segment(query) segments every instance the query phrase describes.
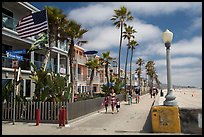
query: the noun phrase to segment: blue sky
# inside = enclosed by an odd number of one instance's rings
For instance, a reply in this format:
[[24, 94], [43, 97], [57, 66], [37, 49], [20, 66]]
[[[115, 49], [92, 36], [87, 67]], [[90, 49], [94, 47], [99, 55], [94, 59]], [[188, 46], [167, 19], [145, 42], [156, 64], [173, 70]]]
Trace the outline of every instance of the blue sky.
[[[52, 6], [62, 9], [69, 19], [74, 19], [84, 27], [89, 30], [84, 36], [84, 39], [88, 40], [88, 44], [82, 46], [87, 50], [98, 50], [100, 56], [102, 52], [111, 51], [111, 56], [118, 58], [118, 52], [120, 31], [114, 27], [110, 19], [114, 13], [114, 9], [118, 9], [122, 6], [126, 6], [128, 10], [132, 13], [134, 20], [126, 23], [133, 26], [137, 32], [135, 36], [139, 44], [134, 51], [133, 64], [133, 71], [137, 67], [135, 63], [139, 57], [143, 58], [145, 62], [151, 60], [155, 61], [158, 76], [162, 83], [166, 83], [166, 50], [162, 41], [162, 32], [168, 29], [174, 33], [171, 50], [172, 79], [172, 83], [176, 85], [195, 86], [202, 87], [202, 2], [131, 2], [31, 2], [31, 4], [40, 9], [43, 9], [45, 5]], [[121, 64], [123, 69], [125, 64], [126, 48], [127, 41], [123, 39]]]

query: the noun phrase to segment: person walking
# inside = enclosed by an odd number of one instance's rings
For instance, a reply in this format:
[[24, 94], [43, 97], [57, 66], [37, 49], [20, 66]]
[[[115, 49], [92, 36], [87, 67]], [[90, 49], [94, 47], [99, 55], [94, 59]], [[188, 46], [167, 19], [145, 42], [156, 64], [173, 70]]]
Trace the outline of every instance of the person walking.
[[112, 87], [110, 95], [111, 97], [111, 104], [112, 114], [114, 114], [114, 110], [116, 103], [116, 94], [113, 88]]
[[136, 104], [139, 103], [140, 99], [140, 87], [138, 87], [140, 86], [136, 87], [135, 91], [136, 95]]
[[109, 98], [107, 94], [104, 99], [104, 102], [103, 102], [106, 112], [104, 113], [107, 113], [108, 103], [109, 105]]
[[120, 104], [120, 102], [118, 98], [116, 100], [116, 108], [117, 112], [119, 112]]

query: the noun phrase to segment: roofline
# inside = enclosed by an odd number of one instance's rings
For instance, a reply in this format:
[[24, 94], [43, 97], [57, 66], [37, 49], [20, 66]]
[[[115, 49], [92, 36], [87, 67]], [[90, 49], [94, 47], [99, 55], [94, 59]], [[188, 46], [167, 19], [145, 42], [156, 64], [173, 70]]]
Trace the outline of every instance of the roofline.
[[35, 12], [40, 11], [40, 10], [29, 3], [27, 2], [17, 2], [20, 4], [33, 12]]
[[84, 51], [85, 51], [85, 49], [77, 45], [74, 45], [75, 47]]

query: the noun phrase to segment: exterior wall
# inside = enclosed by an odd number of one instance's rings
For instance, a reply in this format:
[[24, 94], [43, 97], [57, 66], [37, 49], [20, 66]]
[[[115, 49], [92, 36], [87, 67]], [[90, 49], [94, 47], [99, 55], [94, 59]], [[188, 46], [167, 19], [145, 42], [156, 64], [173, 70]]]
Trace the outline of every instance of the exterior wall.
[[[14, 68], [13, 70], [11, 67], [12, 59], [6, 57], [6, 54], [5, 54], [7, 50], [20, 50], [24, 49], [28, 50], [31, 46], [31, 44], [35, 41], [34, 37], [35, 36], [24, 39], [19, 38], [15, 29], [18, 22], [21, 18], [33, 12], [36, 12], [40, 10], [36, 8], [27, 2], [2, 2], [2, 7], [8, 11], [11, 11], [8, 13], [13, 15], [11, 17], [7, 15], [2, 12], [2, 44], [4, 44], [4, 52], [2, 49], [2, 79], [5, 81], [4, 79], [13, 79]], [[52, 71], [56, 73], [60, 73], [64, 75], [68, 74], [68, 55], [66, 41], [64, 42], [59, 42], [58, 40], [57, 47], [53, 47], [50, 55], [50, 59], [48, 62], [47, 67], [48, 71]], [[28, 55], [24, 55], [24, 59], [23, 61], [19, 61], [19, 65], [21, 68], [21, 78], [22, 76], [24, 82], [22, 82], [19, 85], [24, 88], [20, 89], [24, 91], [22, 92], [26, 92], [26, 88], [24, 87], [28, 86], [26, 82], [30, 80], [29, 76], [31, 73], [32, 68], [29, 63], [30, 61], [34, 63], [38, 68], [42, 65], [43, 60], [45, 56], [45, 52], [40, 50], [37, 51], [33, 52], [32, 52]], [[30, 98], [34, 95], [35, 85], [34, 85], [31, 80], [30, 85]], [[51, 45], [53, 45], [52, 42]]]
[[[4, 50], [2, 50], [2, 82], [14, 78], [14, 69], [12, 69], [12, 61], [13, 59], [8, 58], [5, 54], [7, 50], [16, 50], [29, 49], [31, 45], [34, 41], [33, 37], [25, 39], [21, 39], [17, 36], [17, 32], [15, 30], [18, 21], [23, 17], [31, 13], [31, 12], [38, 11], [38, 9], [32, 8], [32, 10], [27, 8], [28, 6], [32, 7], [31, 5], [25, 2], [24, 3], [20, 2], [3, 2], [2, 4], [2, 8], [7, 9], [5, 10], [10, 11], [9, 14], [2, 11], [2, 43]], [[31, 72], [31, 68], [29, 62], [30, 61], [34, 60], [33, 53], [33, 52], [28, 55], [22, 55], [24, 56], [24, 60], [23, 61], [19, 61], [19, 65], [21, 68], [21, 76], [23, 79], [17, 88], [18, 89], [19, 89], [17, 94], [23, 93], [21, 94], [26, 97], [29, 98], [33, 95], [34, 88], [34, 85], [30, 79], [29, 76]], [[24, 6], [27, 5], [27, 7]]]

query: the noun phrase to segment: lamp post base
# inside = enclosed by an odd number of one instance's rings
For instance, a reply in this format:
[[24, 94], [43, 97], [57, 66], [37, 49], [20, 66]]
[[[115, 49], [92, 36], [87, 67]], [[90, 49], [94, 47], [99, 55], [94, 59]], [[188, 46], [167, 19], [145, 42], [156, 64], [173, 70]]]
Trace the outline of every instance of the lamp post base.
[[165, 100], [164, 102], [164, 106], [177, 106], [177, 101], [175, 100]]

